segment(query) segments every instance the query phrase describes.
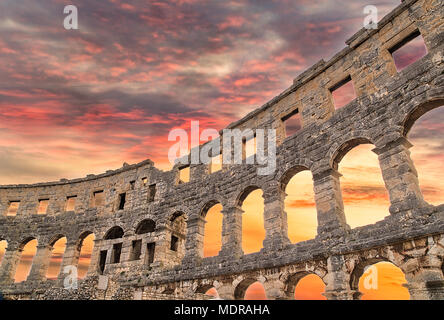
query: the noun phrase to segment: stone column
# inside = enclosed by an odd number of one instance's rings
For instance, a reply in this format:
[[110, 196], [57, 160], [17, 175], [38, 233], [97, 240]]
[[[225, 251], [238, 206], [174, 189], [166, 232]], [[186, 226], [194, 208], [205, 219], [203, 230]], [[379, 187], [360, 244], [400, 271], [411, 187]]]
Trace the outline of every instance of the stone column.
[[224, 282], [220, 287], [216, 288], [217, 291], [220, 298], [224, 300], [234, 300], [234, 292], [235, 288], [233, 286], [231, 282]]
[[264, 202], [264, 224], [266, 235], [263, 244], [264, 250], [275, 250], [282, 249], [285, 245], [290, 244], [288, 237], [288, 226], [287, 215], [285, 211], [285, 205], [284, 203], [286, 194], [278, 185], [274, 184], [271, 187], [266, 189], [263, 194]]
[[278, 279], [267, 279], [263, 284], [266, 294], [267, 299], [270, 300], [289, 300], [292, 298], [287, 295], [287, 294], [285, 290], [285, 283]]
[[341, 175], [338, 171], [330, 168], [313, 175], [315, 198], [317, 211], [318, 229], [318, 235], [328, 234], [335, 235], [342, 235], [349, 228], [346, 222], [341, 189], [339, 179]]
[[50, 261], [52, 249], [54, 248], [50, 245], [38, 245], [36, 253], [33, 259], [32, 264], [31, 270], [28, 277], [26, 281], [46, 281], [46, 275]]
[[21, 256], [23, 249], [18, 244], [8, 243], [8, 246], [4, 255], [0, 268], [0, 284], [6, 285], [14, 283], [14, 279], [17, 267], [20, 261]]
[[66, 243], [65, 251], [64, 253], [62, 262], [60, 268], [60, 272], [57, 279], [61, 280], [65, 278], [66, 274], [64, 274], [64, 271], [65, 267], [69, 266], [73, 266], [77, 267], [78, 265], [80, 253], [81, 245], [80, 247], [81, 242], [75, 241], [76, 242], [71, 241]]
[[91, 258], [86, 277], [98, 276], [99, 272], [99, 264], [101, 245], [102, 240], [94, 240], [94, 244], [93, 249], [91, 254]]
[[395, 214], [401, 212], [409, 211], [413, 209], [426, 206], [419, 185], [417, 172], [411, 159], [409, 149], [413, 146], [403, 137], [386, 144], [384, 147], [372, 149], [378, 156], [383, 178], [390, 197], [391, 206], [389, 210], [391, 214]]
[[222, 239], [222, 247], [219, 256], [230, 257], [228, 258], [237, 259], [243, 255], [242, 244], [242, 216], [243, 210], [236, 206], [234, 207], [224, 207], [222, 211], [223, 216]]
[[328, 272], [324, 280], [326, 284], [325, 292], [323, 295], [329, 300], [353, 300], [354, 298], [358, 299], [359, 292], [350, 289], [350, 273], [346, 271], [345, 261], [343, 256], [332, 256], [327, 259], [327, 266]]
[[185, 255], [182, 263], [195, 264], [199, 262], [203, 257], [203, 245], [204, 235], [205, 219], [199, 215], [200, 216], [190, 218], [187, 222], [187, 234], [185, 246]]
[[413, 257], [407, 260], [402, 267], [407, 281], [406, 287], [408, 288], [411, 300], [444, 300], [444, 280], [442, 268], [442, 257], [444, 240], [442, 240], [440, 244], [434, 241], [433, 237], [429, 237], [428, 240], [430, 247], [427, 251], [425, 247], [421, 247], [408, 254]]

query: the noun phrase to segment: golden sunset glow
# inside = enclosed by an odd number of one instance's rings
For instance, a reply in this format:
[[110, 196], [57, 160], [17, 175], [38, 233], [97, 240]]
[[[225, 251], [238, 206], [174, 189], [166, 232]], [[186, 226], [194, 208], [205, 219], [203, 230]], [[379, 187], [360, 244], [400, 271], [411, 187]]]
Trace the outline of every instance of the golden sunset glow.
[[62, 261], [66, 246], [66, 237], [63, 237], [55, 242], [53, 246], [53, 249], [51, 253], [50, 263], [49, 264], [46, 276], [49, 279], [56, 279], [58, 276], [61, 270], [60, 269]]
[[262, 196], [263, 192], [259, 189], [258, 189], [251, 192], [244, 201], [242, 205], [242, 209], [244, 212], [242, 215], [242, 247], [244, 254], [246, 254], [260, 251], [263, 246], [263, 241], [265, 237], [264, 220], [263, 216], [264, 210], [264, 200]]
[[21, 256], [20, 261], [16, 270], [16, 273], [14, 278], [15, 282], [20, 282], [26, 280], [27, 277], [31, 269], [33, 259], [37, 250], [37, 245], [38, 243], [36, 239], [29, 241], [24, 247]]
[[216, 204], [207, 212], [204, 236], [204, 257], [217, 256], [221, 250], [221, 246], [222, 224], [223, 216], [221, 212], [222, 208], [222, 204]]

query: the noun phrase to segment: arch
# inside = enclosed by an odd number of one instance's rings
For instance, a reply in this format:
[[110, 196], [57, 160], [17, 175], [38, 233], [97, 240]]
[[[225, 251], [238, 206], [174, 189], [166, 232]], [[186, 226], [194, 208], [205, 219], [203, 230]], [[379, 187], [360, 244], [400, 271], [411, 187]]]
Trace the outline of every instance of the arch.
[[263, 241], [265, 238], [265, 230], [264, 211], [265, 207], [262, 189], [256, 186], [250, 186], [245, 188], [239, 196], [237, 200], [242, 210], [242, 234], [241, 243], [243, 252], [247, 254], [260, 251], [263, 247]]
[[317, 213], [314, 195], [314, 190], [313, 177], [311, 172], [308, 168], [301, 166], [296, 166], [287, 170], [281, 178], [280, 184], [283, 194], [285, 197], [284, 204], [284, 208], [287, 218], [288, 238], [294, 243], [311, 239], [316, 238], [318, 225], [317, 218]]
[[308, 170], [309, 172], [310, 170], [308, 167], [300, 165], [298, 165], [291, 167], [292, 168], [286, 170], [281, 176], [279, 180], [280, 182], [281, 190], [284, 192], [288, 184], [293, 177], [300, 172]]
[[332, 147], [333, 152], [328, 152], [333, 154], [329, 155], [331, 167], [338, 171], [338, 166], [341, 161], [349, 151], [350, 151], [356, 147], [363, 144], [373, 144], [373, 143], [369, 138], [365, 137], [356, 137], [349, 140], [344, 141], [343, 143], [338, 146], [335, 143], [334, 148]]
[[236, 205], [239, 207], [241, 207], [246, 198], [248, 197], [250, 193], [261, 188], [257, 186], [252, 185], [243, 189], [243, 190], [238, 196], [236, 200]]
[[[322, 294], [325, 290], [325, 282], [319, 275], [314, 272], [306, 271], [302, 271], [290, 275], [287, 280], [286, 287], [286, 292], [288, 297], [293, 298], [297, 300], [327, 300]], [[320, 288], [318, 288], [320, 282], [321, 284]], [[309, 280], [309, 283], [304, 281]]]
[[153, 232], [155, 231], [156, 227], [156, 223], [151, 219], [144, 219], [138, 224], [135, 230], [135, 233], [139, 235], [142, 234]]
[[407, 119], [404, 128], [404, 134], [408, 139], [412, 146], [410, 150], [410, 158], [417, 173], [417, 181], [424, 200], [433, 205], [441, 205], [444, 201], [444, 173], [441, 168], [444, 161], [444, 103], [441, 99], [441, 104], [435, 103], [429, 103], [423, 104], [415, 108]]
[[377, 257], [364, 260], [355, 266], [350, 278], [350, 288], [355, 291], [354, 298], [355, 299], [373, 300], [371, 299], [383, 300], [387, 299], [392, 300], [408, 300], [410, 297], [408, 289], [403, 285], [407, 283], [403, 271], [391, 261], [383, 257]]
[[203, 207], [201, 211], [201, 216], [205, 218], [203, 241], [203, 257], [217, 256], [222, 247], [222, 229], [223, 217], [222, 212], [223, 208], [221, 203], [216, 200], [209, 200]]
[[219, 295], [216, 288], [211, 284], [203, 284], [205, 285], [201, 285], [196, 288], [195, 293], [199, 294], [203, 294], [208, 296], [212, 296], [217, 299], [218, 297], [219, 299]]
[[123, 237], [124, 233], [123, 229], [119, 226], [115, 226], [108, 230], [104, 237], [104, 240], [118, 239]]
[[46, 273], [46, 279], [56, 279], [60, 272], [62, 261], [66, 248], [67, 238], [62, 235], [58, 235], [54, 237], [50, 243], [50, 247], [51, 252], [48, 263]]
[[234, 291], [234, 299], [237, 300], [244, 300], [245, 294], [247, 290], [253, 283], [257, 282], [257, 279], [253, 278], [246, 278], [239, 282]]
[[21, 282], [26, 280], [31, 270], [32, 265], [37, 249], [38, 242], [35, 237], [29, 236], [24, 239], [19, 245], [18, 250], [21, 251], [21, 255], [15, 271], [14, 280], [16, 283]]
[[[378, 156], [373, 150], [374, 146], [365, 139], [355, 139], [342, 146], [338, 151], [337, 157], [335, 159], [335, 166], [338, 170], [340, 174], [340, 185], [342, 196], [342, 203], [347, 224], [352, 228], [360, 227], [373, 224], [384, 219], [391, 214], [389, 212], [390, 203], [389, 196], [382, 173]], [[336, 160], [341, 159], [340, 163]]]
[[94, 243], [95, 237], [94, 233], [90, 231], [84, 231], [79, 237], [78, 244], [76, 249], [78, 274], [78, 279], [82, 279], [86, 276], [89, 266], [91, 262], [92, 251], [94, 247]]
[[421, 117], [428, 112], [436, 108], [440, 107], [444, 105], [444, 98], [438, 98], [436, 99], [427, 101], [416, 106], [411, 109], [406, 115], [402, 122], [403, 134], [406, 138], [415, 122]]

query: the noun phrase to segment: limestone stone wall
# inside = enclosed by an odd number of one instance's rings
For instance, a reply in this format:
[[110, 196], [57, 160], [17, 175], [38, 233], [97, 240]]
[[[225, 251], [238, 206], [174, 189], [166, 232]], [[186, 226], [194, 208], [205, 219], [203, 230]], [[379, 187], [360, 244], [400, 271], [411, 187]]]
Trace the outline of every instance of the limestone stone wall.
[[[242, 129], [277, 128], [277, 170], [271, 175], [262, 176], [257, 174], [258, 165], [224, 165], [222, 170], [211, 174], [207, 165], [192, 165], [190, 183], [179, 183], [179, 164], [167, 172], [156, 169], [150, 160], [79, 179], [28, 185], [0, 185], [0, 240], [7, 240], [8, 246], [0, 268], [0, 290], [9, 298], [66, 299], [205, 298], [203, 288], [215, 287], [223, 299], [241, 299], [248, 285], [257, 280], [264, 283], [268, 298], [289, 298], [301, 274], [317, 273], [327, 285], [326, 296], [330, 299], [359, 299], [356, 280], [366, 264], [377, 261], [391, 261], [405, 272], [412, 299], [444, 299], [443, 264], [444, 205], [434, 206], [427, 203], [422, 196], [415, 167], [410, 157], [407, 133], [416, 120], [429, 111], [444, 104], [443, 2], [438, 0], [405, 1], [380, 21], [378, 30], [362, 29], [348, 40], [344, 49], [328, 61], [321, 61], [297, 77], [288, 89], [264, 105], [228, 127]], [[389, 217], [375, 224], [350, 230], [344, 214], [338, 169], [338, 163], [349, 150], [362, 143], [372, 143], [379, 159], [381, 171], [390, 199]], [[302, 170], [311, 170], [313, 177], [318, 224], [318, 234], [315, 239], [293, 244], [288, 239], [283, 187], [293, 175]], [[81, 241], [92, 232], [96, 238], [87, 278], [78, 291], [70, 296], [63, 289], [63, 275], [54, 281], [47, 280], [45, 276], [51, 249], [57, 239], [67, 237], [67, 244], [62, 266], [77, 265]], [[241, 248], [242, 226], [242, 202], [246, 193], [259, 188], [263, 190], [265, 237], [263, 249], [257, 253], [244, 255]], [[203, 258], [203, 239], [206, 209], [218, 202], [223, 206], [222, 249], [217, 257]], [[389, 50], [413, 33], [420, 31], [429, 53], [399, 73], [396, 69]], [[31, 239], [38, 239], [38, 248], [29, 277], [25, 282], [15, 284], [13, 279], [23, 246]], [[330, 88], [350, 76], [358, 98], [341, 108], [334, 110]], [[286, 138], [284, 118], [297, 108], [302, 116], [302, 130]], [[46, 214], [37, 214], [38, 202], [43, 199], [50, 199]], [[16, 216], [7, 216], [10, 202], [21, 201]], [[66, 211], [67, 198], [75, 196], [75, 210]], [[104, 202], [97, 206], [94, 194], [103, 190]], [[141, 232], [141, 224], [149, 220], [155, 227]], [[108, 280], [104, 289], [94, 280], [104, 277]], [[125, 206], [120, 210], [120, 196], [125, 193]], [[140, 252], [134, 256], [140, 241]], [[148, 249], [148, 244], [154, 244], [154, 249]]]

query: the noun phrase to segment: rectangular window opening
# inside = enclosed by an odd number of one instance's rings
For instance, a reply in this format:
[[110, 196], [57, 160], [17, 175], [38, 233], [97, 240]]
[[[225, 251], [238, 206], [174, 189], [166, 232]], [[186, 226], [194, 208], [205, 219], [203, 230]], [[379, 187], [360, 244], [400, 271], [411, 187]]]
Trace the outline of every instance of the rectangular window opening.
[[47, 212], [49, 201], [49, 199], [40, 199], [39, 202], [37, 213], [38, 214], [46, 214]]
[[417, 30], [391, 48], [390, 47], [389, 51], [393, 58], [397, 71], [399, 72], [418, 60], [427, 55], [427, 49], [424, 42], [423, 38], [418, 30]]
[[143, 177], [145, 178], [142, 178], [142, 182], [143, 186], [146, 186], [148, 182], [148, 181], [147, 177]]
[[296, 109], [281, 119], [283, 123], [284, 121], [285, 127], [285, 137], [288, 137], [293, 135], [302, 129], [301, 115], [300, 114], [298, 109]]
[[9, 204], [7, 212], [7, 216], [16, 216], [18, 209], [20, 205], [20, 201], [10, 201]]
[[139, 260], [141, 256], [142, 240], [136, 240], [132, 241], [132, 247], [131, 256], [131, 260]]
[[179, 184], [181, 184], [186, 183], [190, 181], [190, 167], [188, 166], [180, 168], [179, 169]]
[[135, 189], [135, 182], [137, 181], [130, 181], [130, 189], [133, 190]]
[[94, 199], [94, 207], [99, 207], [104, 205], [104, 192], [105, 191], [101, 190], [93, 193]]
[[146, 264], [149, 265], [153, 263], [154, 261], [155, 247], [155, 243], [148, 243], [147, 246], [147, 253]]
[[100, 251], [100, 257], [99, 266], [100, 274], [103, 274], [105, 268], [107, 255], [107, 250], [102, 250], [104, 251]]
[[210, 169], [210, 174], [221, 170], [222, 168], [222, 154], [220, 154], [211, 158]]
[[126, 193], [123, 193], [119, 195], [119, 209], [117, 210], [124, 210], [126, 199]]
[[148, 202], [153, 202], [155, 200], [156, 190], [156, 184], [153, 184], [149, 186]]
[[351, 76], [349, 76], [329, 89], [333, 99], [333, 103], [336, 110], [345, 106], [349, 103], [356, 99], [356, 95]]
[[122, 248], [122, 243], [118, 243], [113, 245], [112, 258], [112, 262], [113, 264], [118, 263], [120, 263], [121, 250]]
[[75, 205], [77, 197], [78, 196], [69, 196], [71, 197], [67, 197], [66, 205], [65, 207], [65, 211], [75, 211]]
[[171, 241], [170, 250], [175, 251], [177, 252], [178, 250], [179, 238], [173, 235], [171, 237]]

